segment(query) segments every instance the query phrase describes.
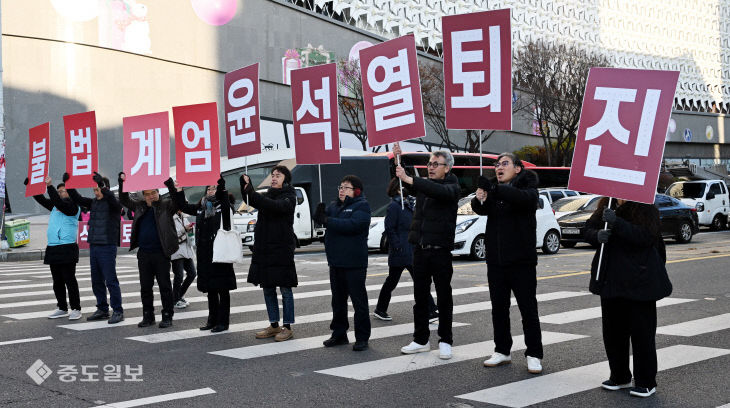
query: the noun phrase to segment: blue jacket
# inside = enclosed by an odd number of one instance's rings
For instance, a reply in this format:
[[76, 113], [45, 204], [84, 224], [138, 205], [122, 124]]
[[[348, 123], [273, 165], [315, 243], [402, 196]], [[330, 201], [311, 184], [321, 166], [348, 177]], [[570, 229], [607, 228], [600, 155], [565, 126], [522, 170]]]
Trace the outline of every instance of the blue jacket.
[[81, 209], [70, 199], [62, 200], [53, 186], [48, 186], [47, 190], [49, 197], [48, 199], [43, 195], [37, 195], [33, 197], [38, 203], [51, 212], [48, 225], [47, 234], [47, 244], [49, 247], [76, 243], [78, 226], [78, 217]]
[[408, 235], [413, 216], [415, 204], [415, 198], [410, 196], [406, 197], [405, 204], [402, 209], [400, 196], [396, 196], [390, 201], [384, 221], [385, 233], [387, 237], [388, 245], [388, 266], [409, 266], [413, 265], [413, 247], [408, 241]]
[[326, 209], [327, 219], [325, 241], [325, 248], [329, 266], [340, 268], [353, 268], [366, 269], [368, 264], [368, 252], [367, 241], [371, 216], [370, 206], [365, 198], [361, 196], [354, 198], [347, 197], [342, 203], [338, 200], [330, 204]]

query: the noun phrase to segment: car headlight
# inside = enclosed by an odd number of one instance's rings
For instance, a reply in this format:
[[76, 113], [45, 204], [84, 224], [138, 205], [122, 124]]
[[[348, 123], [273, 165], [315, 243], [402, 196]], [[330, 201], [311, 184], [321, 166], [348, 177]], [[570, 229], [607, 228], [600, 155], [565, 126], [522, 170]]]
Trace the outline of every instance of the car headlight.
[[704, 209], [704, 204], [700, 202], [698, 202], [697, 204], [696, 202], [696, 207], [695, 207], [698, 212], [703, 212], [705, 208]]
[[477, 219], [476, 218], [472, 218], [472, 219], [467, 220], [460, 223], [456, 225], [455, 232], [455, 234], [459, 234], [464, 232], [469, 228], [475, 223]]
[[245, 231], [249, 232], [253, 232], [255, 231], [256, 221], [255, 219], [248, 221], [247, 230]]
[[372, 222], [369, 228], [372, 229], [377, 226], [378, 223], [376, 222], [373, 223]]

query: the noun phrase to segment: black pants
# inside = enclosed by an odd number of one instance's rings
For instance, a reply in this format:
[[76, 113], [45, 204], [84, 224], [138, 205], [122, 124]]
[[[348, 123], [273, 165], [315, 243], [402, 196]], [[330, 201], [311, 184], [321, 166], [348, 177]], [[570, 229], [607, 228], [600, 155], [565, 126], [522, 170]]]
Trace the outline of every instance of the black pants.
[[495, 351], [509, 356], [513, 341], [510, 332], [510, 324], [509, 311], [511, 303], [510, 296], [513, 291], [522, 317], [522, 324], [526, 347], [525, 355], [541, 359], [543, 358], [543, 351], [541, 339], [541, 333], [536, 295], [536, 267], [532, 265], [522, 265], [508, 266], [488, 265], [488, 280], [490, 297], [492, 304], [492, 317], [494, 332]]
[[154, 318], [154, 309], [153, 302], [154, 298], [153, 291], [154, 282], [157, 280], [162, 303], [162, 319], [172, 318], [174, 311], [173, 293], [170, 278], [170, 259], [160, 252], [147, 252], [140, 249], [137, 255], [141, 290], [140, 288], [144, 318]]
[[442, 343], [453, 344], [452, 330], [453, 310], [452, 290], [450, 284], [453, 273], [452, 259], [451, 252], [447, 249], [424, 249], [416, 247], [414, 253], [414, 269], [413, 274], [415, 303], [413, 307], [414, 317], [414, 341], [419, 344], [427, 344], [430, 335], [429, 322], [429, 302], [430, 290], [432, 279], [436, 290], [439, 319], [438, 334]]
[[[389, 266], [389, 273], [381, 289], [378, 299], [376, 310], [386, 313], [391, 299], [392, 291], [396, 288], [404, 269], [407, 269], [413, 280], [413, 265], [407, 266]], [[436, 312], [437, 308], [429, 289], [429, 313]]]
[[[189, 287], [194, 281], [197, 275], [195, 265], [192, 259], [186, 258], [172, 260], [172, 269], [174, 277], [173, 282], [173, 288], [174, 302], [181, 300], [184, 296]], [[185, 276], [183, 280], [183, 273], [185, 273]]]
[[639, 387], [652, 388], [656, 386], [657, 361], [655, 338], [657, 324], [656, 309], [656, 301], [635, 301], [619, 298], [607, 299], [601, 298], [602, 322], [604, 343], [610, 368], [610, 379], [619, 384], [624, 384], [631, 381], [632, 375], [629, 365], [629, 341], [633, 350], [633, 362], [635, 386]]
[[208, 323], [210, 325], [221, 325], [227, 328], [229, 327], [230, 309], [230, 294], [228, 290], [211, 290], [207, 293], [209, 310]]
[[76, 268], [76, 263], [65, 263], [61, 264], [49, 264], [53, 282], [53, 289], [57, 302], [58, 309], [68, 311], [68, 305], [66, 301], [66, 292], [68, 288], [68, 296], [71, 309], [76, 310], [81, 310], [80, 302], [79, 287], [75, 276]]
[[371, 333], [367, 292], [365, 287], [366, 273], [366, 269], [340, 268], [330, 267], [330, 281], [332, 296], [332, 303], [333, 317], [329, 328], [333, 331], [332, 336], [337, 337], [345, 336], [349, 327], [347, 298], [350, 297], [354, 310], [354, 317], [355, 337], [356, 341], [368, 341]]

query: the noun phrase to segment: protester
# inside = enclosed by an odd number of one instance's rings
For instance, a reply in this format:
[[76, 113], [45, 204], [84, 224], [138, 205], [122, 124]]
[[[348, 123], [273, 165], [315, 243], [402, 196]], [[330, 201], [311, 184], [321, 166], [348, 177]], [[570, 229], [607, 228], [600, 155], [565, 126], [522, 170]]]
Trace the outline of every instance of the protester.
[[173, 291], [175, 306], [176, 309], [185, 309], [189, 304], [184, 297], [185, 294], [197, 275], [195, 264], [192, 258], [194, 257], [193, 247], [188, 235], [193, 229], [193, 224], [186, 223], [182, 211], [178, 210], [176, 214], [173, 218], [175, 225], [179, 249], [171, 256], [173, 275]]
[[[454, 247], [455, 228], [460, 190], [457, 177], [450, 172], [454, 163], [453, 157], [449, 151], [437, 151], [432, 153], [427, 164], [428, 179], [408, 176], [402, 166], [396, 166], [396, 176], [401, 179], [416, 196], [416, 206], [407, 241], [415, 245], [413, 270], [415, 304], [413, 308], [414, 314], [414, 340], [408, 345], [401, 348], [401, 353], [408, 354], [430, 351], [429, 337], [430, 335], [428, 302], [432, 278], [436, 289], [439, 314], [439, 358], [444, 359], [451, 359], [453, 302], [450, 283], [453, 273], [452, 257], [451, 252]], [[399, 156], [402, 151], [397, 143], [392, 152]]]
[[[388, 184], [387, 193], [391, 200], [387, 208], [384, 224], [388, 245], [388, 260], [389, 272], [380, 292], [377, 305], [373, 313], [374, 317], [380, 320], [391, 321], [392, 319], [387, 313], [392, 291], [396, 288], [403, 270], [407, 269], [413, 279], [413, 246], [408, 241], [408, 233], [412, 221], [416, 198], [409, 195], [408, 189], [403, 188], [403, 200], [401, 196], [399, 179], [395, 178]], [[434, 321], [438, 319], [438, 313], [436, 305], [429, 291], [429, 321]]]
[[[296, 238], [293, 228], [296, 199], [295, 189], [291, 185], [291, 172], [284, 166], [275, 166], [271, 171], [271, 186], [265, 193], [261, 194], [255, 191], [248, 175], [242, 175], [240, 179], [241, 189], [244, 201], [258, 210], [254, 239], [253, 252], [247, 282], [261, 286], [263, 290], [270, 326], [254, 334], [259, 339], [274, 337], [276, 341], [284, 341], [293, 338], [292, 324], [295, 318], [292, 288], [298, 285], [294, 256]], [[281, 292], [283, 308], [283, 326], [279, 327], [279, 306], [276, 291], [277, 286]]]
[[156, 321], [153, 302], [154, 298], [153, 290], [155, 279], [158, 285], [162, 304], [162, 318], [158, 328], [167, 328], [171, 326], [174, 313], [174, 298], [170, 278], [171, 256], [178, 251], [178, 242], [173, 217], [177, 210], [175, 203], [169, 198], [161, 199], [157, 189], [143, 190], [143, 200], [130, 197], [129, 193], [124, 191], [123, 186], [126, 178], [125, 173], [121, 172], [118, 177], [120, 200], [125, 207], [134, 213], [130, 242], [130, 251], [139, 248], [137, 254], [140, 282], [140, 291], [143, 310], [143, 317], [137, 326], [141, 328], [154, 325]]
[[[67, 192], [64, 183], [60, 183], [54, 189], [50, 175], [45, 177], [49, 199], [42, 194], [32, 196], [38, 203], [51, 212], [48, 223], [47, 234], [47, 245], [44, 256], [44, 264], [49, 265], [53, 282], [53, 289], [57, 302], [57, 309], [47, 317], [51, 319], [55, 319], [68, 316], [69, 320], [77, 320], [82, 317], [78, 284], [75, 276], [76, 268], [79, 258], [79, 250], [77, 242], [78, 218], [80, 214], [80, 207], [72, 201]], [[27, 178], [23, 181], [26, 186], [29, 182]], [[68, 304], [65, 296], [68, 289]], [[70, 303], [71, 312], [67, 311]]]
[[509, 309], [513, 292], [520, 310], [526, 346], [525, 354], [528, 372], [535, 374], [542, 373], [543, 352], [536, 296], [536, 267], [537, 263], [536, 242], [536, 213], [538, 206], [538, 177], [536, 173], [525, 169], [521, 160], [511, 153], [501, 153], [495, 163], [496, 183], [480, 175], [476, 196], [470, 203], [475, 214], [488, 216], [485, 237], [488, 269], [487, 273], [492, 310], [495, 350], [491, 357], [483, 363], [488, 367], [511, 363], [510, 351], [513, 343], [510, 331]]
[[191, 204], [187, 202], [183, 191], [177, 191], [174, 181], [170, 178], [165, 182], [178, 208], [185, 213], [196, 216], [196, 232], [195, 236], [197, 264], [197, 286], [199, 291], [207, 293], [209, 313], [207, 323], [199, 330], [210, 330], [214, 333], [228, 330], [230, 314], [230, 291], [238, 288], [232, 263], [213, 263], [213, 244], [218, 231], [221, 227], [226, 230], [231, 230], [231, 212], [228, 193], [225, 188], [225, 181], [221, 175], [217, 185], [207, 186], [206, 193], [199, 203]]
[[368, 262], [368, 253], [367, 240], [371, 216], [370, 207], [363, 193], [363, 183], [357, 176], [347, 175], [342, 180], [338, 188], [338, 200], [325, 207], [324, 203], [318, 204], [312, 220], [326, 227], [325, 250], [330, 271], [333, 317], [330, 327], [333, 335], [323, 343], [325, 347], [348, 344], [347, 331], [349, 327], [347, 300], [349, 296], [354, 309], [355, 343], [353, 347], [354, 352], [368, 350], [368, 342], [371, 331], [367, 293], [365, 285]]
[[[93, 321], [108, 319], [108, 324], [115, 324], [124, 320], [121, 292], [116, 272], [116, 258], [120, 237], [120, 227], [121, 205], [109, 188], [109, 180], [95, 172], [93, 178], [97, 185], [93, 187], [94, 199], [83, 197], [74, 189], [67, 189], [68, 194], [76, 204], [90, 210], [87, 241], [90, 249], [90, 265], [92, 285], [92, 289], [97, 301], [97, 310], [86, 320]], [[65, 172], [63, 178], [64, 183], [71, 177]], [[109, 304], [114, 312], [109, 318]], [[107, 288], [109, 292], [109, 303], [107, 301]]]
[[[591, 268], [590, 292], [600, 295], [604, 344], [610, 369], [610, 378], [602, 383], [603, 389], [612, 390], [631, 388], [629, 395], [646, 398], [656, 392], [657, 357], [655, 340], [657, 324], [656, 301], [670, 295], [673, 289], [666, 270], [666, 252], [660, 229], [659, 211], [654, 205], [620, 200], [615, 211], [607, 207], [607, 199], [603, 198], [598, 207], [586, 224], [585, 239], [594, 246], [603, 245], [603, 256], [599, 266], [600, 248], [596, 251]], [[629, 365], [629, 341], [633, 352], [633, 388], [631, 383], [632, 375]], [[609, 224], [609, 229], [602, 229], [605, 221]]]

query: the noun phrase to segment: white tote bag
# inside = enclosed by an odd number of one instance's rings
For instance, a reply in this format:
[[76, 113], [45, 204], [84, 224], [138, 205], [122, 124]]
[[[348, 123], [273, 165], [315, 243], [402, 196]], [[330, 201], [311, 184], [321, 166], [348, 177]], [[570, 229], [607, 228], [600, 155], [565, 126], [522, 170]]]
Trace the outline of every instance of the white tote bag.
[[213, 246], [213, 263], [243, 263], [243, 251], [242, 242], [239, 233], [233, 229], [229, 231], [222, 229], [218, 230]]

